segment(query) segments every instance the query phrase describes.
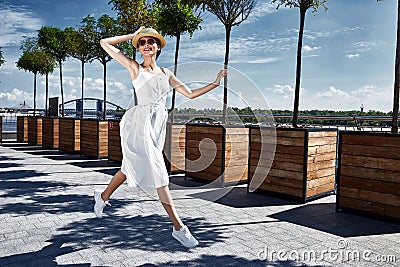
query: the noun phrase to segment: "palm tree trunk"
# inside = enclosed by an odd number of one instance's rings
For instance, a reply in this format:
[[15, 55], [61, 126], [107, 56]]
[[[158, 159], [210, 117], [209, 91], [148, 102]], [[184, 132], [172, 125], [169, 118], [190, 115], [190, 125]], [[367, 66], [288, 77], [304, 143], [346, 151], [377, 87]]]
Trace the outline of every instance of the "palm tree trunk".
[[106, 118], [106, 63], [104, 60], [103, 69], [103, 77], [104, 81], [103, 88], [103, 114], [102, 119], [105, 120]]
[[48, 72], [46, 72], [45, 77], [45, 85], [46, 83], [45, 88], [46, 88], [45, 91], [46, 96], [45, 97], [45, 115], [47, 118], [49, 114], [48, 109], [48, 98], [49, 100], [48, 91]]
[[59, 60], [60, 72], [60, 86], [61, 94], [62, 110], [61, 115], [63, 118], [65, 114], [64, 111], [64, 92], [63, 88], [62, 75], [62, 62], [63, 61]]
[[[229, 57], [230, 47], [230, 42], [231, 26], [227, 25], [225, 25], [226, 35], [226, 45], [225, 50], [224, 69], [227, 70], [228, 68]], [[223, 114], [222, 123], [224, 124], [226, 123], [227, 107], [227, 103], [228, 83], [228, 76], [224, 76], [224, 87], [223, 106]]]
[[301, 74], [302, 52], [303, 38], [305, 19], [307, 9], [304, 10], [300, 9], [300, 24], [298, 41], [297, 54], [296, 74], [295, 89], [294, 109], [293, 110], [293, 119], [292, 124], [294, 128], [298, 127], [298, 120], [299, 106], [300, 86]]
[[[175, 57], [174, 62], [174, 74], [176, 77], [177, 72], [178, 56], [179, 52], [180, 40], [180, 35], [179, 33], [176, 37]], [[172, 93], [171, 107], [170, 112], [171, 122], [174, 122], [174, 113], [175, 103], [176, 93], [174, 89]]]
[[398, 7], [397, 28], [397, 42], [396, 49], [395, 70], [395, 74], [394, 89], [393, 108], [392, 129], [391, 133], [398, 133], [398, 124], [399, 102], [399, 97], [400, 75], [400, 0], [398, 0]]
[[37, 80], [36, 82], [37, 78], [37, 73], [34, 73], [34, 116], [36, 116], [36, 92]]
[[81, 80], [82, 78], [81, 83], [81, 106], [82, 104], [81, 109], [82, 109], [81, 111], [80, 118], [83, 118], [84, 112], [83, 104], [84, 102], [84, 64], [85, 64], [83, 60], [81, 62]]

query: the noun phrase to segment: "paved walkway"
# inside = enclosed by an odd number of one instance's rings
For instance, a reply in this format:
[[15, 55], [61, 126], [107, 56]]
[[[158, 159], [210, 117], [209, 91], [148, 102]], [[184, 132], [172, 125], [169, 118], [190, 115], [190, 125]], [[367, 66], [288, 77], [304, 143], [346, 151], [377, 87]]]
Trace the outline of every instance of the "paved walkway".
[[[192, 180], [185, 180], [181, 175], [171, 176], [171, 180], [174, 184], [171, 189], [179, 214], [201, 243], [198, 248], [187, 250], [171, 237], [171, 223], [154, 195], [123, 186], [117, 190], [111, 201], [112, 206], [105, 209], [105, 216], [98, 220], [92, 212], [93, 202], [92, 194], [94, 189], [103, 189], [119, 166], [115, 163], [110, 163], [106, 160], [94, 160], [74, 155], [70, 155], [21, 144], [0, 144], [0, 266], [223, 266], [400, 266], [400, 226], [349, 214], [335, 212], [335, 196], [330, 196], [310, 202], [305, 205], [257, 194], [247, 194], [244, 185], [226, 189], [206, 188]], [[212, 202], [216, 195], [224, 195], [221, 199]]]

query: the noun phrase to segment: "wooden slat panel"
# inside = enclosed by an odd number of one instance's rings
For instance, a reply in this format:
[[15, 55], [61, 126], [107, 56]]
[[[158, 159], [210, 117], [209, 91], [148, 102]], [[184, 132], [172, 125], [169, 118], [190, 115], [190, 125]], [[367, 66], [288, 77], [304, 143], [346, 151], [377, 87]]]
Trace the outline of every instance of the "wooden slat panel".
[[331, 183], [323, 185], [317, 187], [307, 188], [306, 197], [310, 197], [322, 194], [327, 193], [334, 190], [335, 186], [334, 187], [334, 183]]
[[400, 183], [397, 183], [385, 181], [381, 181], [361, 178], [346, 176], [341, 175], [340, 178], [340, 185], [345, 187], [358, 188], [364, 190], [379, 192], [400, 196]]
[[370, 145], [357, 145], [347, 144], [342, 146], [341, 153], [343, 155], [352, 155], [356, 156], [361, 155], [368, 157], [375, 157], [384, 158], [399, 159], [400, 155], [400, 147], [391, 147], [389, 150], [388, 147], [382, 146], [373, 146], [372, 150]]
[[359, 155], [360, 156], [346, 155], [341, 155], [341, 164], [345, 165], [356, 166], [367, 168], [377, 169], [388, 170], [392, 170], [396, 171], [399, 170], [400, 162], [400, 158], [396, 159], [377, 158], [375, 157], [366, 157]]
[[111, 160], [121, 162], [122, 160], [122, 150], [121, 146], [120, 129], [119, 121], [116, 121], [112, 120], [114, 121], [109, 121], [108, 126], [108, 158]]
[[395, 195], [384, 193], [372, 191], [360, 189], [347, 187], [340, 185], [340, 196], [343, 197], [353, 198], [365, 201], [369, 201], [371, 202], [400, 207], [400, 197], [397, 195]]
[[351, 198], [340, 196], [339, 201], [339, 207], [342, 208], [347, 208], [360, 211], [366, 212], [371, 214], [382, 215], [391, 217], [396, 218], [400, 218], [400, 207], [396, 207], [388, 205], [385, 205], [378, 203]]
[[383, 136], [373, 136], [369, 135], [365, 135], [359, 134], [360, 135], [353, 134], [349, 134], [343, 133], [342, 136], [342, 144], [363, 145], [370, 146], [383, 146], [396, 147], [400, 147], [400, 136], [398, 135], [392, 135], [388, 134]]
[[367, 168], [351, 166], [341, 165], [340, 168], [340, 175], [347, 176], [357, 177], [360, 178], [371, 179], [381, 181], [385, 181], [397, 183], [400, 183], [400, 171], [384, 170]]

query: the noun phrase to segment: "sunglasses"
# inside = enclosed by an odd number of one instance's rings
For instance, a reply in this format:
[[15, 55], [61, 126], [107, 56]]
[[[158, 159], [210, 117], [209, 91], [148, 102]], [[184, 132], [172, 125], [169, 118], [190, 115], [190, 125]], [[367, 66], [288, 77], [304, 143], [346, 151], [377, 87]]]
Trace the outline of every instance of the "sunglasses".
[[152, 38], [145, 40], [143, 39], [138, 41], [139, 46], [145, 46], [147, 44], [152, 45], [157, 42], [156, 41], [155, 39], [150, 39]]

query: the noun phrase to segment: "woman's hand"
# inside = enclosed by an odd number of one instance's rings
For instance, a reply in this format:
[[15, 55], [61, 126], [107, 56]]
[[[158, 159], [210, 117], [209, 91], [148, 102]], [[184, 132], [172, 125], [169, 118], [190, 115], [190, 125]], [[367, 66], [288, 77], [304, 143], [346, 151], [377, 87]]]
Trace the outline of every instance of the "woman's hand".
[[220, 70], [214, 83], [218, 85], [220, 84], [221, 80], [224, 76], [227, 76], [228, 72], [226, 69], [221, 69], [223, 70]]
[[135, 35], [139, 34], [143, 29], [146, 29], [144, 28], [146, 27], [142, 26], [138, 28], [134, 34]]

